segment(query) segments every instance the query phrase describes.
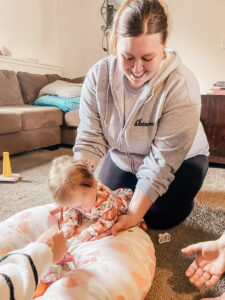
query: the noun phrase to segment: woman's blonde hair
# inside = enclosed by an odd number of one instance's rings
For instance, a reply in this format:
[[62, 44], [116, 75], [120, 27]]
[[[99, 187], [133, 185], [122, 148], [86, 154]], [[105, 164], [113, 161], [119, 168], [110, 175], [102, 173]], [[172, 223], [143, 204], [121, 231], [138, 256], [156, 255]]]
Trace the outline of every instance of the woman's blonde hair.
[[48, 186], [50, 190], [55, 201], [61, 204], [66, 201], [67, 201], [70, 196], [72, 191], [73, 191], [79, 186], [92, 187], [95, 181], [93, 174], [90, 172], [86, 166], [79, 164], [79, 162], [74, 162], [72, 157], [68, 155], [63, 155], [53, 160], [51, 169], [49, 173], [48, 182]]
[[126, 0], [120, 7], [117, 11], [115, 15], [112, 27], [109, 44], [109, 49], [111, 54], [116, 55], [116, 43], [119, 38], [128, 37], [137, 37], [143, 34], [148, 34], [161, 33], [161, 38], [162, 44], [165, 44], [168, 36], [169, 29], [170, 19], [167, 6], [165, 0]]

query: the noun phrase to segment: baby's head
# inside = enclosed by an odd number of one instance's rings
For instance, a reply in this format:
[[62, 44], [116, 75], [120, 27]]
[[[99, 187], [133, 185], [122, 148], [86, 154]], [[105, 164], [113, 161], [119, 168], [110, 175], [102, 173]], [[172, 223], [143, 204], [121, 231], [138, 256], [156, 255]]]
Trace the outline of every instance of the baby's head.
[[68, 155], [64, 155], [53, 160], [51, 169], [49, 174], [48, 181], [48, 185], [54, 199], [59, 205], [64, 206], [73, 207], [82, 212], [88, 211], [94, 206], [96, 198], [97, 193], [96, 186], [96, 180], [91, 172], [87, 167], [83, 165], [78, 162], [74, 162], [72, 157]]

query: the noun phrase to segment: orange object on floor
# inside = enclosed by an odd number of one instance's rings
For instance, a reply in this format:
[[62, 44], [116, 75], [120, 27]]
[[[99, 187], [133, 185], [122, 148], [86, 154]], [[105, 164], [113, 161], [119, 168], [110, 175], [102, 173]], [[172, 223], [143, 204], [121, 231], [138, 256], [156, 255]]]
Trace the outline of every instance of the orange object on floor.
[[12, 177], [12, 173], [10, 161], [9, 154], [9, 152], [3, 152], [3, 176], [6, 177]]

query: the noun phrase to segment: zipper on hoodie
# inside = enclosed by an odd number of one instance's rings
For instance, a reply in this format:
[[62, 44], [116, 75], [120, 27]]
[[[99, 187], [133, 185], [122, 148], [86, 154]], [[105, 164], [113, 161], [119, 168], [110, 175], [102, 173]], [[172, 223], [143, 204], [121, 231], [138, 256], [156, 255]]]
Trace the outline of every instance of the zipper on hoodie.
[[129, 159], [130, 163], [130, 165], [132, 173], [134, 173], [135, 175], [136, 172], [133, 159], [132, 158], [129, 152], [127, 152], [127, 155]]
[[122, 137], [124, 129], [122, 126], [119, 133], [119, 139], [118, 137], [119, 145], [120, 150], [122, 150]]

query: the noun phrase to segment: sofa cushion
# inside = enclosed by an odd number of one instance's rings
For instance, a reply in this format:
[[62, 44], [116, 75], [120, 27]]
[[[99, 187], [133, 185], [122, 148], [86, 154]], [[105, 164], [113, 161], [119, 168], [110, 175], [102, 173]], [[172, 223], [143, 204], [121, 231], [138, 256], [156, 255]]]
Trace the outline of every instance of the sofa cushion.
[[57, 80], [61, 79], [61, 76], [57, 74], [48, 74], [46, 75], [48, 79], [48, 83], [51, 83]]
[[24, 102], [25, 103], [27, 104], [34, 101], [36, 99], [41, 88], [49, 83], [47, 75], [35, 74], [30, 73], [26, 72], [17, 72], [17, 76], [21, 90]]
[[11, 105], [11, 110], [4, 110], [4, 108], [0, 107], [0, 134], [5, 134], [19, 132], [21, 129], [21, 116], [14, 111]]
[[[78, 77], [71, 79], [67, 79], [68, 82], [77, 83], [83, 83], [85, 78], [85, 76], [81, 76], [83, 77]], [[65, 78], [61, 78], [61, 80], [67, 80]]]
[[61, 75], [59, 79], [58, 77], [57, 79], [73, 83], [82, 84], [84, 82], [85, 76], [77, 77], [70, 79], [71, 78], [61, 77]]
[[79, 114], [79, 110], [74, 110], [70, 112], [69, 112], [64, 115], [64, 124], [69, 127], [78, 127], [80, 122]]
[[[14, 113], [20, 116], [21, 118], [21, 129], [24, 130], [30, 130], [55, 126], [59, 126], [62, 125], [63, 121], [63, 114], [60, 109], [53, 107], [32, 106], [30, 105], [22, 105], [18, 106], [14, 106], [13, 109]], [[10, 112], [11, 111], [10, 107], [3, 107], [5, 112]]]
[[61, 143], [61, 131], [60, 126], [53, 126], [53, 127], [34, 129], [36, 130], [26, 130], [15, 133], [12, 133], [4, 135], [0, 135], [0, 155], [4, 152], [8, 152], [11, 154], [13, 154], [32, 150], [59, 144]]
[[20, 89], [20, 87], [17, 79], [16, 74], [14, 71], [4, 70], [0, 70], [0, 106], [7, 105], [15, 105], [24, 104]]
[[70, 145], [74, 146], [77, 133], [77, 128], [64, 126], [61, 126], [61, 144]]
[[39, 128], [50, 127], [55, 126], [62, 125], [63, 121], [63, 113], [57, 108], [51, 107], [29, 106], [28, 104], [27, 110], [22, 111], [22, 129], [25, 130], [29, 130]]

